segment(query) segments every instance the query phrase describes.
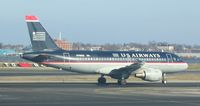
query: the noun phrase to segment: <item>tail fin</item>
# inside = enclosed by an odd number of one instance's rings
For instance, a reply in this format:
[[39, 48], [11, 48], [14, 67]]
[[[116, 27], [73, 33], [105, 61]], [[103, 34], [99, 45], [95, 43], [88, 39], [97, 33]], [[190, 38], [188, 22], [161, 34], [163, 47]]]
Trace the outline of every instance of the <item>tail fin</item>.
[[57, 46], [48, 33], [45, 29], [40, 23], [37, 17], [35, 16], [26, 16], [25, 19], [27, 23], [28, 28], [31, 41], [33, 51], [37, 51], [50, 50], [61, 49], [57, 47]]

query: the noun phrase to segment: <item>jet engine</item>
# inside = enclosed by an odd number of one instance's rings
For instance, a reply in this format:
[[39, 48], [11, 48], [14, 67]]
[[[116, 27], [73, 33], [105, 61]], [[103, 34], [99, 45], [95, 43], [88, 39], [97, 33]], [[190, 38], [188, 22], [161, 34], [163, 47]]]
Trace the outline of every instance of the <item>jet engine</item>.
[[162, 71], [158, 69], [145, 69], [139, 73], [137, 73], [136, 72], [135, 77], [140, 78], [146, 81], [160, 81], [162, 78]]

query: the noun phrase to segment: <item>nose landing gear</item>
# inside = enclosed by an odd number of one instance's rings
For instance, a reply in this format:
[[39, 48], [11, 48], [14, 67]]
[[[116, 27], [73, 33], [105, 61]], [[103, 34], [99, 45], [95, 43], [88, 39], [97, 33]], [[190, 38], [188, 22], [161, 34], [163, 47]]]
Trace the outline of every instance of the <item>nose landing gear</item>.
[[106, 84], [106, 77], [105, 79], [104, 75], [100, 75], [102, 76], [98, 78], [98, 84], [101, 85]]
[[167, 84], [166, 73], [162, 73], [162, 82], [163, 84]]
[[123, 86], [127, 84], [126, 80], [125, 79], [121, 79], [117, 81], [118, 85], [122, 85]]

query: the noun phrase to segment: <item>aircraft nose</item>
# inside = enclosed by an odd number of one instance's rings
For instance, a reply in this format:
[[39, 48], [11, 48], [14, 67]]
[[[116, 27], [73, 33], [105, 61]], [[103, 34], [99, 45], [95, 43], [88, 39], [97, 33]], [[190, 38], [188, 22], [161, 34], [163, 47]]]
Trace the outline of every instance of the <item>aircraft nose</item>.
[[183, 66], [184, 70], [188, 69], [188, 65], [189, 67], [188, 63], [183, 63], [186, 65]]

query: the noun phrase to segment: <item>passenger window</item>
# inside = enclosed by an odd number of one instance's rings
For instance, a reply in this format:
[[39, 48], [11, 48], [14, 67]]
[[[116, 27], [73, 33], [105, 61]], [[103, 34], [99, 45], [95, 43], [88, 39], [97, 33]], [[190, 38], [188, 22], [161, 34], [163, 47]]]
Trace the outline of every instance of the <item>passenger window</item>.
[[176, 61], [176, 58], [173, 58], [174, 61]]

